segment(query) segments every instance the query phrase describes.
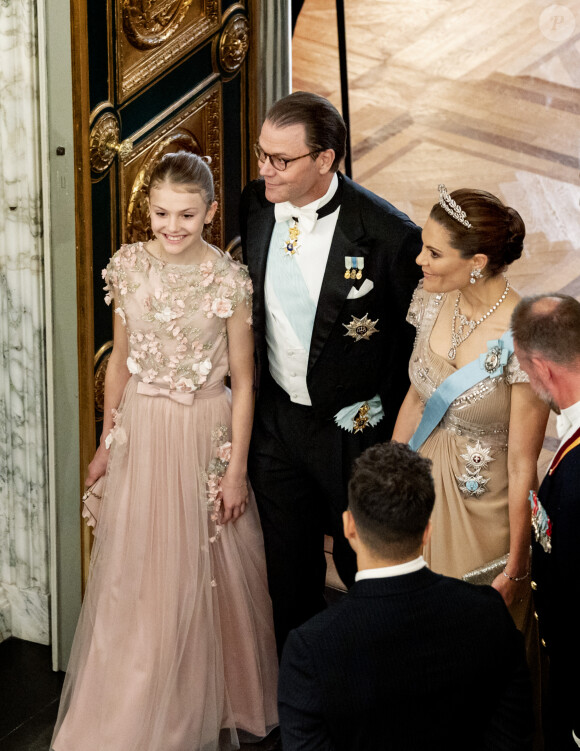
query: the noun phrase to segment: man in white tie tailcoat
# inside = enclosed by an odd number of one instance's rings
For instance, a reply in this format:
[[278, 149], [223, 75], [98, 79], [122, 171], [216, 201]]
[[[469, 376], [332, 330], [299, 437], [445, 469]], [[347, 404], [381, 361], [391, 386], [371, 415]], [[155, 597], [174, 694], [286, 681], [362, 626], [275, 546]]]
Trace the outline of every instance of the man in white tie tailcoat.
[[249, 462], [249, 472], [261, 515], [278, 647], [280, 652], [288, 632], [324, 608], [325, 563], [323, 540], [325, 532], [334, 538], [333, 555], [337, 570], [346, 586], [353, 584], [357, 560], [342, 533], [342, 514], [347, 504], [347, 485], [353, 460], [368, 446], [389, 438], [408, 385], [407, 369], [414, 333], [405, 319], [410, 299], [421, 274], [414, 260], [421, 249], [420, 229], [395, 207], [342, 175], [337, 169], [345, 153], [346, 129], [342, 117], [328, 100], [308, 92], [296, 92], [276, 102], [269, 111], [255, 147], [262, 178], [247, 185], [242, 196], [240, 218], [243, 252], [254, 286], [253, 316], [256, 345], [257, 377], [256, 413]]

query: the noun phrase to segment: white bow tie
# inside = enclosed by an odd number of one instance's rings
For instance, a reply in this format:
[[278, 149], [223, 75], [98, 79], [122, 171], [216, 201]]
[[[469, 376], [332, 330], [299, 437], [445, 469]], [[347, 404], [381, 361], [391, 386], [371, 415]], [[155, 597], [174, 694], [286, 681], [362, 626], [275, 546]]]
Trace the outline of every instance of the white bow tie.
[[300, 229], [306, 234], [310, 233], [315, 227], [318, 216], [316, 209], [309, 207], [296, 207], [287, 201], [275, 204], [275, 218], [277, 222], [283, 222], [297, 218], [300, 225]]
[[562, 413], [557, 415], [556, 422], [556, 430], [559, 438], [561, 439], [568, 431], [571, 428], [572, 424], [570, 420], [566, 414]]

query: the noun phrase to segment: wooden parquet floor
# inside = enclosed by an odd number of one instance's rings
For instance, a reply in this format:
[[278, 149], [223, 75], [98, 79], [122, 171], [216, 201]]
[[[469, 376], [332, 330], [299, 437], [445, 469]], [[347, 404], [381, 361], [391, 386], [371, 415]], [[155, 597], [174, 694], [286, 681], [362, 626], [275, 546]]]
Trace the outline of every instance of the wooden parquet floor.
[[[544, 0], [451, 0], [345, 0], [353, 178], [408, 213], [421, 226], [438, 198], [437, 185], [444, 182], [450, 191], [464, 186], [489, 190], [521, 213], [527, 229], [524, 255], [509, 268], [509, 279], [521, 294], [561, 291], [580, 299], [579, 181], [580, 153], [580, 0], [566, 0], [555, 6]], [[328, 98], [341, 110], [335, 0], [305, 0], [293, 36], [293, 90], [311, 90]], [[539, 464], [541, 476], [558, 443], [552, 414]]]
[[[521, 293], [564, 290], [580, 298], [580, 256], [578, 234], [580, 147], [580, 0], [565, 1], [569, 16], [541, 14], [549, 4], [543, 0], [488, 0], [484, 3], [462, 0], [345, 0], [352, 142], [353, 178], [407, 212], [417, 223], [422, 225], [437, 197], [437, 185], [442, 182], [451, 190], [461, 187], [479, 187], [495, 193], [521, 213], [528, 231], [524, 256], [509, 269], [510, 280]], [[293, 88], [311, 90], [326, 96], [340, 109], [341, 104], [334, 0], [305, 0], [293, 38]]]

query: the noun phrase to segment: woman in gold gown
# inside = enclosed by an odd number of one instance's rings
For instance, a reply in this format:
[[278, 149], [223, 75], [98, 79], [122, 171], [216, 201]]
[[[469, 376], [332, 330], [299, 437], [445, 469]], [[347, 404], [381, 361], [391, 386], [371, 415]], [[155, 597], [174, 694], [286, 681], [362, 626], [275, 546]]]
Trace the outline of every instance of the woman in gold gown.
[[[434, 571], [458, 578], [508, 553], [507, 562], [491, 583], [500, 592], [520, 629], [530, 634], [531, 596], [529, 572], [530, 521], [529, 490], [537, 488], [537, 461], [543, 440], [549, 410], [533, 392], [509, 342], [510, 315], [520, 298], [502, 272], [522, 254], [525, 226], [519, 214], [487, 192], [462, 188], [450, 194], [440, 185], [440, 201], [433, 208], [423, 230], [423, 248], [417, 259], [424, 275], [411, 303], [408, 319], [418, 329], [410, 366], [411, 386], [401, 408], [392, 438], [408, 443], [432, 460], [436, 492], [432, 538], [424, 552], [428, 564]], [[451, 400], [444, 414], [418, 447], [411, 440], [421, 420], [426, 403], [445, 379], [475, 360], [475, 375]]]

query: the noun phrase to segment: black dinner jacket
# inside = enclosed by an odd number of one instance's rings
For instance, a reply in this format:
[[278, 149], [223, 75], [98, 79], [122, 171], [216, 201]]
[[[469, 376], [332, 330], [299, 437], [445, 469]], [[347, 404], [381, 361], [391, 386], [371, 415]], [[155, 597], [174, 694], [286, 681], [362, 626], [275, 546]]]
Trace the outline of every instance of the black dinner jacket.
[[[390, 204], [339, 173], [343, 191], [340, 210], [319, 298], [309, 353], [307, 384], [313, 407], [322, 417], [329, 417], [345, 406], [380, 394], [387, 419], [383, 421], [388, 430], [392, 429], [401, 402], [408, 388], [408, 363], [415, 331], [405, 320], [411, 297], [421, 274], [415, 260], [421, 248], [420, 229], [405, 215]], [[254, 287], [253, 312], [258, 378], [267, 361], [264, 285], [269, 245], [274, 224], [274, 204], [266, 200], [264, 181], [260, 179], [248, 184], [242, 193], [240, 219], [243, 253]], [[343, 326], [366, 316], [375, 323], [377, 331], [366, 340], [355, 341]], [[345, 279], [345, 256], [364, 257], [363, 281]], [[359, 287], [367, 277], [374, 282], [374, 289], [360, 299], [346, 300], [353, 286]]]
[[487, 586], [476, 586], [424, 570], [392, 578], [356, 581], [343, 599], [290, 633], [282, 655], [279, 685], [279, 712], [283, 751], [376, 751], [383, 748], [390, 751], [490, 749], [498, 751], [531, 749], [533, 726], [531, 690], [522, 635], [517, 630], [499, 593]]
[[546, 511], [551, 522], [551, 552], [546, 552], [533, 535], [532, 548], [532, 586], [540, 633], [551, 660], [557, 663], [561, 683], [554, 690], [566, 692], [566, 703], [570, 708], [569, 726], [577, 731], [580, 727], [580, 494], [580, 445], [567, 453], [555, 467], [558, 452], [552, 464], [553, 470], [549, 470], [538, 491], [538, 499]]

